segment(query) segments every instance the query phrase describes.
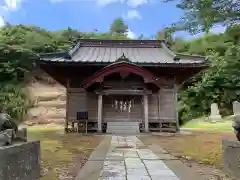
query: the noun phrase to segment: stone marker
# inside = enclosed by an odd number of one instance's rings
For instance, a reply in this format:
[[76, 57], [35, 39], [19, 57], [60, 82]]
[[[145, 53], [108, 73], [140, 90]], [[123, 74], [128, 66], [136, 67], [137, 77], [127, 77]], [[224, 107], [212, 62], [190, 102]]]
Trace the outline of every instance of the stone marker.
[[240, 179], [240, 143], [239, 141], [231, 140], [223, 140], [222, 143], [223, 157], [224, 165], [224, 169], [227, 173], [232, 175], [236, 177], [238, 179]]
[[239, 142], [240, 140], [240, 103], [236, 101], [233, 103], [233, 114], [234, 112], [233, 121], [233, 127], [236, 134], [236, 136]]
[[221, 119], [222, 118], [219, 112], [218, 104], [216, 103], [212, 103], [211, 106], [211, 113], [209, 118], [211, 122], [215, 122]]
[[233, 104], [233, 111], [234, 115], [240, 115], [240, 103], [238, 101], [234, 101]]

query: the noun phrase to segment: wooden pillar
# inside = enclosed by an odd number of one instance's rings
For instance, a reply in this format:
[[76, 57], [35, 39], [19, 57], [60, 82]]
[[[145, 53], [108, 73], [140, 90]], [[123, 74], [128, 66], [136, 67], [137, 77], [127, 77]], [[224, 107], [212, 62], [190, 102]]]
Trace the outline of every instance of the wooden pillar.
[[174, 99], [175, 99], [174, 104], [175, 111], [176, 115], [175, 114], [176, 122], [176, 130], [179, 131], [180, 130], [179, 127], [179, 121], [178, 106], [178, 89], [179, 89], [177, 85], [174, 85], [174, 96], [175, 94]]
[[149, 132], [149, 128], [148, 113], [148, 96], [146, 93], [143, 98], [144, 98], [144, 118], [145, 128], [145, 132]]
[[99, 94], [98, 97], [98, 132], [102, 132], [102, 94]]
[[69, 107], [69, 88], [70, 84], [69, 86], [69, 80], [67, 80], [66, 93], [66, 110], [65, 125], [65, 133], [69, 132], [68, 131], [68, 126], [69, 124], [68, 125], [69, 119], [68, 120], [69, 115], [68, 117]]
[[162, 122], [161, 115], [162, 117], [161, 110], [161, 90], [159, 90], [158, 93], [158, 118], [160, 131], [161, 133], [162, 129], [162, 123], [161, 120]]

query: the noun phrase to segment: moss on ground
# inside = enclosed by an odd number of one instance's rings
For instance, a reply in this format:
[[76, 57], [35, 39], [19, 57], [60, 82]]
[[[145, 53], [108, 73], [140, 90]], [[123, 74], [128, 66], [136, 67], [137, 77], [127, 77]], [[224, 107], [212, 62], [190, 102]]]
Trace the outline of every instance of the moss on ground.
[[41, 141], [41, 164], [42, 176], [40, 180], [59, 180], [71, 177], [75, 177], [78, 171], [84, 164], [87, 160], [93, 150], [98, 146], [102, 139], [102, 136], [87, 136], [76, 134], [72, 134], [64, 135], [62, 129], [58, 128], [30, 128], [29, 133], [29, 138], [32, 139]]
[[234, 134], [232, 133], [225, 133], [209, 132], [205, 132], [201, 131], [203, 132], [194, 132], [190, 135], [181, 135], [165, 137], [161, 136], [145, 136], [139, 137], [144, 143], [145, 144], [149, 145], [150, 144], [155, 144], [159, 145], [175, 156], [188, 159], [195, 160], [198, 162], [214, 165], [217, 167], [221, 168], [223, 164], [222, 155], [222, 139], [227, 138], [234, 138]]
[[225, 117], [227, 118], [223, 118], [221, 121], [214, 123], [207, 122], [205, 119], [207, 118], [201, 118], [192, 120], [187, 123], [183, 126], [182, 126], [183, 128], [196, 129], [202, 129], [215, 131], [220, 132], [233, 132], [232, 123], [232, 118], [230, 117]]

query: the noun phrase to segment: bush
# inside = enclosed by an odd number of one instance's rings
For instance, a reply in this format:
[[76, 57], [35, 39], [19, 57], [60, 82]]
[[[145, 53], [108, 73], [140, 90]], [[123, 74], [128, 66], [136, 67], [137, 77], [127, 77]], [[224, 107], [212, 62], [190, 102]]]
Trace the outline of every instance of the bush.
[[27, 112], [27, 111], [32, 105], [32, 104], [29, 99], [26, 92], [21, 85], [16, 85], [12, 82], [10, 83], [0, 84], [0, 107], [6, 110], [11, 116], [14, 119], [18, 122], [22, 122], [26, 116]]

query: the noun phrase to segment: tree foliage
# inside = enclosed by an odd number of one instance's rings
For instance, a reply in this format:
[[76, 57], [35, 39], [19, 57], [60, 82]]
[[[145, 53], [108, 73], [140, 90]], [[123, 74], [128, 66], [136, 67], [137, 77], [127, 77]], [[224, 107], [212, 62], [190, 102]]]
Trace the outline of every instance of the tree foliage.
[[128, 30], [128, 27], [124, 22], [122, 18], [116, 18], [110, 26], [110, 32], [113, 34], [126, 34]]
[[[184, 13], [184, 14], [180, 21], [175, 24], [181, 29], [186, 30], [187, 30], [192, 33], [196, 33], [202, 31], [208, 33], [213, 26], [217, 24], [220, 24], [226, 26], [230, 26], [234, 24], [239, 24], [240, 22], [240, 1], [238, 0], [181, 0], [177, 2], [177, 8], [183, 9]], [[163, 0], [164, 2], [175, 1], [177, 0]]]
[[228, 115], [232, 114], [232, 103], [236, 100], [240, 101], [240, 70], [239, 72], [240, 64], [240, 44], [239, 39], [240, 31], [236, 30], [240, 27], [235, 25], [227, 29], [225, 33], [221, 34], [208, 34], [203, 37], [194, 39], [187, 41], [177, 38], [171, 48], [175, 51], [183, 53], [205, 55], [203, 56], [208, 56], [209, 67], [197, 76], [191, 81], [184, 85], [180, 92], [180, 110], [181, 118], [183, 121], [200, 116], [204, 115], [208, 115], [210, 110], [210, 105], [214, 102], [219, 104], [222, 115]]
[[20, 25], [14, 26], [8, 25], [1, 29], [0, 30], [0, 106], [4, 107], [15, 119], [20, 120], [24, 119], [27, 110], [31, 105], [30, 101], [28, 100], [26, 91], [21, 88], [32, 78], [31, 74], [32, 75], [36, 68], [35, 64], [35, 60], [38, 58], [37, 53], [47, 53], [65, 50], [69, 49], [77, 39], [82, 38], [107, 39], [128, 39], [125, 33], [117, 33], [108, 32], [104, 33], [92, 32], [81, 32], [75, 29], [69, 28], [65, 30], [55, 31], [48, 31], [39, 27], [33, 26], [28, 26]]

